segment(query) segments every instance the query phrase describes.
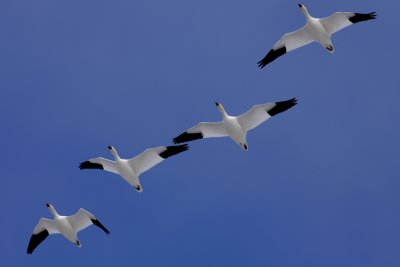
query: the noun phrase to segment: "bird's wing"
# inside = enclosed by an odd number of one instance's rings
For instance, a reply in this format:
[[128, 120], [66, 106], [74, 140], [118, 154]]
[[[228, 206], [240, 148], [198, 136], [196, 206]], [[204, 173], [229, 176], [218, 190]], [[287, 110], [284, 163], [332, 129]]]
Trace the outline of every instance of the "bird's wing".
[[257, 105], [253, 107], [245, 113], [241, 115], [237, 118], [240, 125], [242, 126], [243, 130], [247, 131], [252, 129], [256, 127], [266, 120], [275, 115], [287, 110], [297, 104], [295, 98], [286, 101], [272, 102], [264, 104]]
[[283, 55], [287, 52], [289, 52], [298, 48], [306, 45], [314, 41], [314, 40], [309, 33], [306, 26], [305, 26], [300, 29], [296, 31], [285, 34], [272, 48], [263, 59], [258, 62], [258, 66], [261, 68], [265, 67], [268, 64], [273, 61], [277, 58]]
[[221, 137], [228, 136], [228, 134], [224, 126], [222, 121], [220, 122], [202, 122], [193, 127], [189, 129], [185, 132], [178, 136], [173, 139], [174, 144], [186, 142], [198, 139], [213, 137]]
[[118, 170], [117, 170], [115, 162], [101, 157], [97, 158], [93, 158], [81, 163], [79, 167], [81, 170], [84, 169], [100, 169], [119, 174]]
[[188, 150], [188, 145], [184, 144], [185, 145], [167, 146], [162, 146], [154, 148], [147, 149], [140, 154], [133, 158], [128, 161], [131, 166], [135, 172], [139, 175], [144, 172], [148, 170], [161, 162], [167, 158], [185, 151]]
[[55, 224], [56, 223], [52, 220], [41, 218], [38, 223], [35, 227], [31, 236], [27, 250], [28, 255], [29, 254], [33, 254], [32, 253], [39, 244], [47, 238], [50, 234], [54, 234], [59, 233], [59, 231]]
[[332, 15], [328, 17], [319, 20], [329, 34], [332, 34], [342, 29], [355, 23], [356, 23], [368, 20], [375, 19], [376, 17], [376, 13], [374, 12], [365, 14], [349, 12], [337, 12]]
[[98, 220], [94, 215], [82, 208], [80, 208], [78, 212], [73, 215], [67, 217], [67, 219], [71, 225], [74, 230], [78, 232], [84, 229], [93, 224], [103, 230], [106, 234], [110, 233]]

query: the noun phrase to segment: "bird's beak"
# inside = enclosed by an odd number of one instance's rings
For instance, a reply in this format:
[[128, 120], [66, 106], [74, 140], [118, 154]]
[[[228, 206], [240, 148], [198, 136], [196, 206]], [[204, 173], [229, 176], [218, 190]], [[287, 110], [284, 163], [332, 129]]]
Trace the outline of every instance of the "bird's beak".
[[49, 209], [50, 205], [50, 204], [46, 203], [46, 205]]

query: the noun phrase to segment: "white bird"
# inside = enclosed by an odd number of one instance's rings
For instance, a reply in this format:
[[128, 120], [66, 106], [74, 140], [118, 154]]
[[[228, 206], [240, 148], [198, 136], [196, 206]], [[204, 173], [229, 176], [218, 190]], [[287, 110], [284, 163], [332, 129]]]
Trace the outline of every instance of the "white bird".
[[331, 53], [335, 52], [331, 39], [332, 34], [352, 24], [377, 18], [375, 12], [365, 14], [349, 12], [337, 12], [330, 16], [325, 18], [314, 18], [309, 15], [306, 7], [302, 4], [298, 4], [299, 8], [306, 18], [306, 25], [298, 30], [284, 35], [272, 48], [263, 59], [258, 62], [258, 65], [261, 69], [269, 63], [288, 52], [313, 42], [318, 42]]
[[147, 149], [143, 152], [135, 157], [130, 159], [121, 159], [118, 154], [115, 148], [109, 145], [108, 148], [115, 159], [115, 161], [109, 160], [101, 157], [97, 158], [93, 158], [80, 164], [80, 169], [102, 169], [119, 175], [123, 178], [130, 184], [135, 187], [138, 192], [142, 192], [143, 190], [139, 180], [139, 175], [160, 163], [165, 159], [169, 157], [188, 150], [188, 145], [169, 146], [163, 146]]
[[297, 104], [295, 98], [285, 101], [268, 103], [264, 104], [256, 105], [246, 112], [237, 117], [228, 115], [225, 110], [222, 104], [215, 102], [216, 106], [222, 114], [223, 120], [219, 122], [202, 122], [191, 128], [173, 139], [173, 143], [181, 143], [203, 138], [216, 137], [223, 137], [228, 136], [244, 150], [248, 150], [248, 145], [246, 139], [246, 135], [248, 131], [256, 127], [271, 117], [277, 114], [287, 110]]
[[77, 246], [81, 248], [81, 244], [77, 237], [77, 233], [82, 230], [93, 224], [94, 225], [102, 229], [106, 234], [110, 233], [99, 221], [95, 216], [84, 209], [80, 208], [78, 212], [73, 215], [69, 216], [62, 216], [58, 214], [53, 205], [47, 203], [46, 205], [54, 217], [54, 220], [47, 219], [45, 218], [41, 218], [36, 226], [33, 231], [27, 250], [27, 254], [32, 254], [36, 247], [50, 235], [60, 233], [66, 238]]

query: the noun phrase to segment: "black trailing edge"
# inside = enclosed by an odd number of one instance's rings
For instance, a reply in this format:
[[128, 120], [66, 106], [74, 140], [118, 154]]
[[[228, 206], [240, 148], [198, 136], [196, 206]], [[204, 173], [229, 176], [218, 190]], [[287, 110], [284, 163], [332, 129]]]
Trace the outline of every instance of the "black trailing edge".
[[370, 13], [364, 14], [358, 13], [354, 13], [354, 16], [350, 17], [349, 20], [350, 22], [355, 23], [356, 23], [373, 19], [376, 19], [376, 12], [372, 12]]
[[187, 144], [182, 144], [184, 145], [171, 146], [167, 146], [165, 151], [162, 152], [158, 155], [161, 157], [164, 159], [165, 159], [172, 156], [188, 150], [189, 148]]
[[286, 101], [276, 102], [274, 107], [271, 109], [266, 112], [271, 116], [273, 116], [285, 111], [294, 106], [297, 104], [297, 100], [294, 98], [291, 99]]
[[37, 234], [33, 234], [31, 237], [27, 250], [28, 255], [29, 254], [33, 254], [32, 253], [39, 244], [43, 241], [49, 236], [49, 232], [46, 230], [43, 231]]
[[286, 48], [284, 45], [283, 47], [276, 50], [272, 49], [271, 49], [263, 59], [258, 62], [258, 67], [262, 68], [261, 69], [271, 62], [278, 58], [286, 53]]
[[89, 161], [84, 161], [86, 162], [82, 162], [79, 166], [79, 167], [81, 170], [84, 169], [100, 169], [104, 170], [103, 165], [97, 163], [93, 163]]
[[97, 219], [91, 219], [92, 223], [96, 226], [103, 230], [107, 235], [110, 234], [109, 230], [105, 228], [105, 226], [100, 223]]
[[202, 133], [190, 133], [184, 132], [184, 133], [180, 135], [177, 137], [173, 138], [173, 143], [175, 143], [175, 144], [187, 142], [199, 139], [202, 139], [203, 137]]

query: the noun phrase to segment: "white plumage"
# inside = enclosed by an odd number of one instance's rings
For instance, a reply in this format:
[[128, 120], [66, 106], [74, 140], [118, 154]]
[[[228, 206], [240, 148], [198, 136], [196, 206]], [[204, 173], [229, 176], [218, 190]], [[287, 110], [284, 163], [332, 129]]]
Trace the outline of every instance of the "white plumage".
[[375, 12], [365, 14], [349, 12], [337, 12], [328, 17], [320, 19], [311, 17], [308, 12], [306, 7], [299, 3], [299, 8], [306, 18], [306, 25], [299, 30], [285, 34], [272, 48], [263, 59], [258, 62], [259, 67], [262, 68], [279, 57], [285, 54], [285, 53], [306, 45], [315, 41], [319, 43], [330, 52], [333, 53], [334, 49], [331, 39], [332, 34], [346, 27], [358, 22], [375, 19], [376, 15]]
[[107, 146], [114, 157], [116, 161], [109, 160], [101, 157], [97, 158], [93, 158], [80, 164], [80, 169], [102, 169], [119, 175], [130, 184], [135, 187], [138, 192], [142, 192], [143, 190], [139, 180], [139, 175], [160, 163], [167, 158], [182, 152], [188, 150], [188, 145], [178, 145], [176, 146], [163, 146], [147, 149], [143, 152], [135, 157], [130, 159], [124, 159], [120, 158], [115, 148], [111, 146]]
[[297, 104], [295, 98], [286, 101], [274, 102], [257, 105], [253, 107], [242, 115], [236, 117], [228, 115], [222, 105], [217, 102], [216, 105], [222, 115], [223, 120], [219, 122], [202, 122], [191, 128], [173, 139], [173, 143], [181, 143], [203, 138], [218, 137], [223, 137], [228, 136], [242, 148], [247, 151], [248, 147], [246, 136], [248, 131], [256, 127], [271, 117], [284, 111], [292, 107]]
[[80, 247], [81, 245], [80, 241], [78, 240], [77, 233], [82, 230], [93, 224], [102, 229], [106, 234], [110, 233], [98, 220], [94, 215], [82, 208], [76, 213], [70, 216], [62, 216], [58, 214], [53, 205], [47, 203], [46, 205], [54, 217], [54, 220], [47, 219], [45, 218], [41, 218], [38, 223], [35, 227], [32, 234], [27, 250], [27, 254], [32, 254], [36, 247], [50, 235], [61, 233], [64, 237], [77, 246]]

